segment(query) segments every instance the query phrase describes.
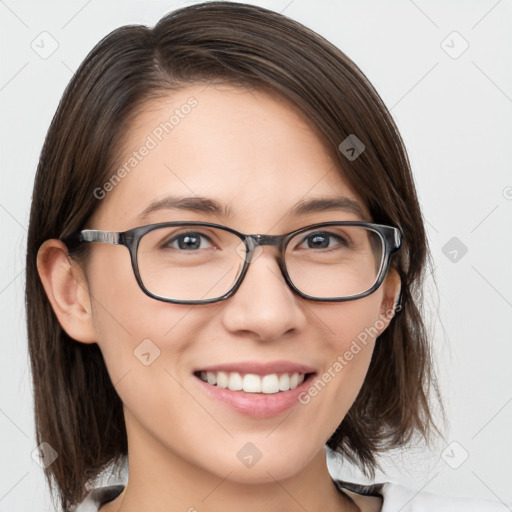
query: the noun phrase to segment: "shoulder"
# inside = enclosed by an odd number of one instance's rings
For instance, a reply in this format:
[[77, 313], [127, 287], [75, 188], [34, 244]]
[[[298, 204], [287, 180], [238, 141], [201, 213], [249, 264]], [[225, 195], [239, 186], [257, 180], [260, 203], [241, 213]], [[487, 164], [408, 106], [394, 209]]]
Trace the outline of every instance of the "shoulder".
[[368, 486], [347, 483], [339, 480], [335, 482], [340, 490], [345, 490], [365, 496], [382, 496], [382, 507], [381, 512], [395, 512], [399, 510], [402, 512], [431, 512], [434, 510], [437, 512], [505, 512], [511, 510], [505, 504], [475, 499], [446, 497], [428, 492], [414, 490], [392, 482]]
[[125, 485], [120, 485], [116, 484], [92, 489], [87, 495], [83, 501], [74, 508], [70, 509], [70, 512], [98, 512], [99, 508], [105, 504], [113, 500], [123, 491]]

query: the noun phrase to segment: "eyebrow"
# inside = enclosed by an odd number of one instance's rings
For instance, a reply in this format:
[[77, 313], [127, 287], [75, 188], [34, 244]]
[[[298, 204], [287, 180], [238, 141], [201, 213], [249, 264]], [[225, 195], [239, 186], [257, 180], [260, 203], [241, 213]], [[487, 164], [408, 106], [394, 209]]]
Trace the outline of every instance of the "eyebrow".
[[184, 197], [168, 196], [160, 200], [151, 202], [139, 215], [138, 219], [143, 220], [149, 216], [152, 212], [164, 209], [173, 209], [184, 210], [194, 212], [210, 214], [229, 217], [233, 215], [232, 209], [228, 205], [223, 206], [217, 201], [209, 198], [197, 196], [191, 197]]
[[[199, 196], [189, 197], [168, 196], [160, 200], [151, 202], [138, 216], [138, 220], [144, 220], [153, 212], [165, 209], [174, 209], [227, 217], [233, 217], [234, 213], [231, 207], [227, 205], [223, 205], [217, 201], [209, 198]], [[360, 204], [356, 201], [347, 197], [339, 196], [340, 197], [320, 198], [311, 199], [306, 201], [302, 200], [295, 204], [288, 213], [288, 216], [298, 216], [312, 213], [339, 210], [354, 214], [362, 220], [366, 220], [366, 216]]]
[[300, 201], [291, 209], [290, 214], [295, 215], [303, 215], [308, 213], [325, 212], [323, 211], [340, 210], [354, 214], [362, 220], [366, 220], [366, 215], [363, 211], [363, 209], [358, 201], [342, 196], [336, 197], [311, 199], [307, 201]]

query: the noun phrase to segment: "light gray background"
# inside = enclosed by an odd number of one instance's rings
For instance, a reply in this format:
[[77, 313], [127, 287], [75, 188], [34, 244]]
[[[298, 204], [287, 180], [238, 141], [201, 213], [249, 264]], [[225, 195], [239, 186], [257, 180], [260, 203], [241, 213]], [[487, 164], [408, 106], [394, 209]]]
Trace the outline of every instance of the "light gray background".
[[[251, 2], [280, 11], [316, 30], [348, 54], [362, 68], [388, 105], [403, 135], [411, 159], [434, 258], [437, 292], [429, 279], [427, 320], [433, 330], [449, 424], [445, 443], [428, 452], [419, 447], [392, 456], [385, 465], [385, 474], [378, 477], [434, 492], [512, 502], [512, 387], [510, 326], [512, 317], [512, 66], [512, 1], [331, 1], [281, 0]], [[0, 129], [0, 226], [3, 234], [0, 255], [0, 312], [2, 329], [0, 367], [0, 511], [53, 511], [39, 465], [30, 458], [35, 446], [23, 303], [24, 251], [32, 183], [43, 139], [66, 83], [89, 50], [111, 30], [126, 23], [154, 24], [166, 11], [195, 2], [165, 2], [61, 1], [19, 2], [0, 0], [1, 42], [0, 91], [1, 124]], [[54, 53], [44, 60], [30, 45], [51, 48], [51, 39], [42, 33], [46, 30], [59, 45]], [[352, 478], [358, 474], [332, 461], [332, 471]], [[462, 256], [461, 243], [468, 249]]]

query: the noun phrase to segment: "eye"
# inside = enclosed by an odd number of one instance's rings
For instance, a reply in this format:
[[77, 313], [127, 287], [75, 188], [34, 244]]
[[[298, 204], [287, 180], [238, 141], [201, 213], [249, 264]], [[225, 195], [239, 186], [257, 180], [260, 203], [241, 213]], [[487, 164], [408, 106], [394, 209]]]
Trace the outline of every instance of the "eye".
[[327, 249], [332, 248], [335, 246], [347, 246], [348, 244], [347, 240], [338, 234], [327, 232], [314, 232], [316, 233], [311, 233], [306, 236], [300, 247], [310, 249]]
[[204, 234], [197, 232], [188, 232], [184, 233], [181, 233], [170, 238], [163, 244], [163, 248], [168, 248], [189, 251], [212, 248], [212, 244], [209, 238]]

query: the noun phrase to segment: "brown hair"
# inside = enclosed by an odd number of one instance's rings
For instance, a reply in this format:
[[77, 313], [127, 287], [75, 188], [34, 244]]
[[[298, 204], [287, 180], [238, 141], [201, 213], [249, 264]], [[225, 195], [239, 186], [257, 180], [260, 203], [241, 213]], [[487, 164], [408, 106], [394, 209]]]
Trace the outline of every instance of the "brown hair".
[[[273, 90], [292, 101], [309, 119], [327, 145], [349, 182], [366, 202], [374, 222], [398, 226], [403, 231], [404, 243], [391, 262], [401, 277], [401, 309], [378, 340], [365, 382], [354, 404], [327, 444], [359, 465], [369, 474], [377, 467], [377, 453], [406, 444], [416, 432], [427, 438], [433, 424], [429, 400], [431, 390], [437, 391], [433, 377], [428, 336], [421, 316], [421, 291], [428, 251], [424, 227], [407, 156], [400, 136], [388, 110], [363, 73], [342, 52], [313, 31], [284, 16], [260, 7], [228, 2], [206, 2], [177, 10], [163, 17], [154, 28], [127, 25], [113, 31], [96, 45], [76, 72], [65, 91], [45, 139], [35, 179], [28, 237], [26, 296], [28, 334], [35, 398], [35, 414], [38, 442], [48, 442], [59, 456], [45, 471], [50, 485], [56, 485], [63, 508], [82, 500], [86, 483], [127, 454], [127, 442], [121, 401], [113, 387], [97, 344], [76, 343], [61, 328], [46, 296], [36, 270], [37, 249], [46, 239], [63, 237], [81, 229], [99, 203], [93, 192], [112, 174], [122, 139], [130, 120], [147, 100], [195, 83], [222, 80], [232, 83]], [[352, 133], [365, 144], [366, 150], [352, 162], [344, 157], [337, 146]]]

